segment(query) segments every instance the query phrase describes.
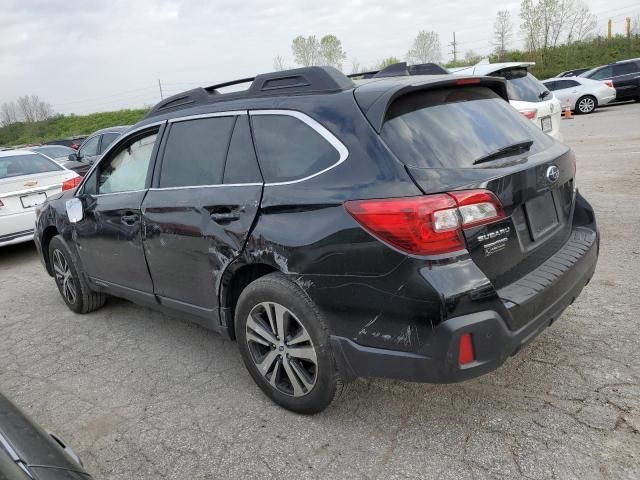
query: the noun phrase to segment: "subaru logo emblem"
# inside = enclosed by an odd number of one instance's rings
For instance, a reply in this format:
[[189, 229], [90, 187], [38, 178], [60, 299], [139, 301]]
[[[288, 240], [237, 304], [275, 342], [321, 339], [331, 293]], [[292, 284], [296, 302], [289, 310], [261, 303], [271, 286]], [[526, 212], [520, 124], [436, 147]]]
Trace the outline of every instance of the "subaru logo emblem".
[[546, 176], [547, 180], [551, 183], [553, 183], [557, 181], [559, 177], [560, 173], [558, 167], [554, 165], [547, 167]]

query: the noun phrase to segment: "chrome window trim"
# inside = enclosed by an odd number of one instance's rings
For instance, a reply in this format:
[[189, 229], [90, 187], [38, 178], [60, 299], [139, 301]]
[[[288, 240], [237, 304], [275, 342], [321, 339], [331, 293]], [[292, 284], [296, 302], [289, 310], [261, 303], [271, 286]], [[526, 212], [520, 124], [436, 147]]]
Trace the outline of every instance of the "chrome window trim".
[[249, 116], [262, 115], [282, 115], [294, 117], [306, 124], [314, 130], [326, 140], [331, 145], [338, 151], [339, 155], [338, 161], [332, 165], [305, 177], [293, 180], [278, 182], [270, 182], [264, 183], [264, 186], [275, 186], [295, 184], [308, 180], [324, 173], [334, 168], [342, 163], [348, 158], [349, 152], [346, 146], [325, 127], [314, 119], [299, 111], [282, 109], [271, 109], [267, 110], [249, 110]]
[[176, 117], [168, 120], [169, 124], [186, 121], [200, 119], [231, 116], [247, 115], [247, 110], [238, 110], [236, 111], [226, 111], [197, 114], [180, 117]]
[[[74, 195], [75, 198], [83, 187], [89, 177], [102, 161], [105, 156], [117, 145], [119, 145], [133, 134], [137, 133], [146, 129], [154, 127], [160, 127], [168, 121], [163, 120], [143, 125], [130, 131], [121, 133], [122, 137], [115, 140], [100, 157], [86, 173], [83, 178], [82, 182], [78, 186]], [[113, 192], [116, 193], [126, 193], [130, 192], [143, 191], [148, 189], [139, 190], [124, 192]], [[113, 193], [101, 194], [91, 195], [93, 196], [112, 195]], [[126, 133], [126, 137], [122, 135]]]
[[117, 195], [123, 194], [127, 194], [145, 192], [149, 190], [150, 189], [139, 189], [135, 190], [131, 190], [119, 192], [114, 192], [99, 194], [92, 194], [91, 197], [101, 197]]

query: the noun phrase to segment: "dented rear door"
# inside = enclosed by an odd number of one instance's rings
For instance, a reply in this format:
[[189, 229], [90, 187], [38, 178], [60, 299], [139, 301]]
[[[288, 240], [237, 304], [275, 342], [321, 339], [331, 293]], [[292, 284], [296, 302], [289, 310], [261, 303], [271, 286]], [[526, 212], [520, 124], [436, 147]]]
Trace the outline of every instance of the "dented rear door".
[[164, 305], [208, 318], [216, 315], [218, 304], [218, 285], [221, 273], [241, 253], [258, 211], [262, 193], [262, 181], [253, 149], [247, 115], [234, 114], [213, 114], [205, 118], [172, 120], [161, 149], [163, 156], [154, 179], [154, 187], [149, 190], [142, 207], [144, 230], [144, 249], [156, 296]]

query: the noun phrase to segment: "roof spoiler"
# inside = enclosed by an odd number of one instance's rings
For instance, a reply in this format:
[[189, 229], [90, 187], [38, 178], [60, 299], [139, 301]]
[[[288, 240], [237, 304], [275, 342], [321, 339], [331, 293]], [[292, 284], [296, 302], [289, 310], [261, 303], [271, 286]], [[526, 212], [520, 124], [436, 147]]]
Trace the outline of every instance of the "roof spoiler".
[[432, 75], [449, 74], [449, 72], [442, 66], [436, 63], [428, 63], [409, 65], [405, 62], [398, 62], [390, 65], [381, 70], [358, 73], [347, 75], [350, 78], [356, 78], [361, 77], [365, 79], [374, 78], [379, 78], [403, 76], [422, 75]]

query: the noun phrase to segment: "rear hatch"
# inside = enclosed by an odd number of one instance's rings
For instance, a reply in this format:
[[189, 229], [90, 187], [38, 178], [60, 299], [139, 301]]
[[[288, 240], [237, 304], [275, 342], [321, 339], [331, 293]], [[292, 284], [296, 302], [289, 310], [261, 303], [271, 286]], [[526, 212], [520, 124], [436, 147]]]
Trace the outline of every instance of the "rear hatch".
[[382, 139], [402, 163], [425, 195], [467, 189], [488, 189], [500, 200], [506, 217], [496, 222], [463, 230], [471, 257], [497, 289], [516, 281], [540, 265], [562, 246], [571, 234], [574, 203], [574, 157], [569, 148], [544, 134], [512, 108], [494, 91], [479, 85], [451, 85], [409, 93], [394, 100], [388, 107], [380, 132]]

